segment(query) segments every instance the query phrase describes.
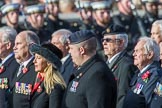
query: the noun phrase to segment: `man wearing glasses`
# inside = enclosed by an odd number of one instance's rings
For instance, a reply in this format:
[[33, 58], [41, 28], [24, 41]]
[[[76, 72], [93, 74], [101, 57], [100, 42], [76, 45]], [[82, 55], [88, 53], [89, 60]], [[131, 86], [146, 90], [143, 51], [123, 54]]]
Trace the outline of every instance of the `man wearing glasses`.
[[133, 59], [128, 55], [126, 50], [128, 43], [128, 36], [125, 32], [125, 30], [122, 26], [116, 25], [112, 25], [104, 31], [103, 34], [104, 38], [103, 36], [102, 42], [104, 50], [104, 54], [105, 54], [107, 58], [106, 62], [113, 73], [117, 82], [117, 103], [116, 108], [121, 108], [123, 105], [123, 101], [125, 97], [126, 93], [128, 90], [130, 81], [132, 77], [134, 72], [135, 72], [136, 68], [133, 64]]

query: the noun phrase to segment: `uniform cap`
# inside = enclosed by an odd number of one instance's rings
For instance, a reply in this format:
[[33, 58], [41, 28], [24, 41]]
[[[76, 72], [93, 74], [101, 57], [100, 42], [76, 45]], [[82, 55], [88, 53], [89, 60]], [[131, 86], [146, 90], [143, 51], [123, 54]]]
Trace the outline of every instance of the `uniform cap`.
[[[52, 63], [57, 67], [54, 68], [60, 69], [60, 68], [62, 64], [60, 60], [59, 55], [61, 51], [59, 52], [58, 53], [58, 48], [52, 44], [48, 44], [48, 47], [44, 47], [37, 44], [31, 44], [29, 48], [32, 53], [35, 53], [40, 55], [46, 59], [48, 61]], [[52, 47], [54, 50], [53, 51], [50, 49], [48, 48]]]
[[19, 10], [20, 6], [21, 5], [17, 3], [13, 3], [11, 4], [7, 4], [1, 7], [1, 11], [3, 15], [4, 15], [11, 11], [15, 10]]
[[39, 4], [35, 5], [27, 6], [25, 9], [27, 14], [40, 13], [45, 13], [45, 5], [41, 4]]
[[81, 42], [85, 41], [93, 37], [96, 37], [95, 33], [89, 30], [80, 30], [82, 31], [78, 31], [74, 33], [72, 33], [69, 37], [69, 44], [77, 44]]
[[150, 3], [159, 2], [159, 0], [142, 0], [143, 3], [150, 2]]
[[100, 1], [92, 2], [91, 5], [94, 10], [100, 9], [104, 9], [109, 8], [107, 9], [111, 8], [112, 2], [111, 0], [107, 1]]
[[59, 0], [44, 0], [44, 3], [54, 3], [59, 2]]
[[80, 2], [75, 2], [76, 7], [79, 8], [91, 8], [91, 1], [78, 1]]
[[103, 36], [108, 34], [111, 35], [119, 34], [126, 33], [126, 30], [123, 26], [115, 24], [110, 25], [105, 31], [104, 30], [102, 34]]

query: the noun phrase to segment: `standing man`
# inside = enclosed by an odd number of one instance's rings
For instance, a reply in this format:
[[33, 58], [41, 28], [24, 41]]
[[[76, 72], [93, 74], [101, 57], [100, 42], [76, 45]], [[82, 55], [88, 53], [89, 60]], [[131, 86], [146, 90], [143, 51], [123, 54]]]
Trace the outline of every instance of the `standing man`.
[[8, 98], [9, 98], [11, 97], [7, 97], [8, 92], [10, 87], [10, 84], [12, 79], [11, 79], [17, 69], [19, 65], [16, 61], [14, 57], [13, 48], [15, 40], [15, 38], [17, 34], [16, 30], [10, 27], [6, 26], [1, 28], [0, 29], [0, 59], [2, 60], [0, 64], [0, 108], [7, 108], [8, 106]]
[[144, 23], [145, 28], [148, 36], [149, 35], [150, 35], [151, 26], [154, 21], [159, 19], [158, 14], [158, 10], [159, 0], [141, 0], [142, 3], [145, 11], [145, 13], [142, 19]]
[[133, 59], [128, 55], [126, 50], [128, 43], [128, 36], [125, 32], [125, 31], [124, 27], [117, 25], [113, 24], [115, 25], [112, 25], [105, 31], [103, 33], [104, 38], [102, 39], [103, 49], [104, 47], [104, 52], [107, 58], [107, 60], [106, 62], [113, 73], [117, 82], [117, 104], [116, 108], [121, 108], [122, 105], [123, 107], [123, 102], [126, 94], [129, 88], [129, 86], [131, 79], [132, 78], [135, 71], [136, 71], [136, 67], [133, 64]]
[[1, 7], [1, 11], [3, 16], [5, 16], [6, 24], [6, 25], [15, 29], [16, 29], [16, 30], [18, 33], [22, 31], [23, 29], [24, 28], [20, 27], [19, 22], [19, 15], [20, 9], [19, 11], [20, 7], [20, 4], [16, 3], [9, 3], [11, 4], [7, 4]]
[[157, 42], [157, 44], [161, 44], [159, 43], [162, 42], [162, 20], [155, 20], [157, 21], [153, 22], [151, 30], [151, 38]]
[[116, 84], [115, 79], [110, 70], [107, 66], [105, 62], [100, 59], [96, 53], [96, 47], [97, 45], [95, 35], [93, 32], [86, 30], [82, 30], [84, 31], [79, 31], [72, 34], [69, 38], [69, 46], [70, 48], [69, 53], [71, 54], [72, 60], [75, 64], [78, 67], [76, 72], [74, 72], [71, 76], [70, 81], [68, 85], [67, 90], [65, 94], [63, 104], [63, 108], [115, 108], [116, 102], [116, 94], [117, 96], [116, 89]]
[[94, 23], [95, 27], [95, 33], [97, 34], [97, 38], [98, 42], [97, 40], [98, 43], [97, 50], [102, 50], [103, 48], [102, 49], [102, 44], [101, 39], [103, 38], [102, 33], [105, 29], [106, 31], [106, 28], [112, 24], [113, 24], [113, 21], [110, 15], [110, 12], [112, 4], [113, 1], [111, 0], [95, 0], [95, 1], [91, 3], [91, 4], [93, 11], [93, 16], [95, 20], [95, 25]]
[[72, 73], [75, 70], [74, 65], [72, 61], [71, 57], [69, 53], [69, 48], [67, 38], [68, 40], [68, 37], [73, 33], [68, 30], [64, 29], [60, 29], [60, 30], [55, 31], [52, 35], [51, 43], [53, 44], [61, 50], [63, 54], [63, 58], [61, 59], [62, 65], [60, 70], [61, 74], [63, 77], [66, 83], [67, 84], [68, 84], [70, 77]]
[[51, 38], [51, 36], [52, 32], [51, 32], [45, 27], [44, 22], [45, 18], [44, 20], [45, 6], [44, 4], [38, 4], [36, 5], [27, 6], [25, 9], [26, 11], [27, 16], [28, 15], [27, 19], [28, 29], [34, 32], [38, 35], [39, 38], [41, 43], [46, 42], [44, 41], [49, 41]]
[[47, 21], [44, 23], [48, 24], [46, 26], [48, 30], [52, 33], [57, 30], [65, 28], [67, 29], [71, 29], [68, 27], [70, 27], [68, 22], [65, 21], [60, 19], [59, 16], [59, 0], [44, 0], [44, 3], [46, 3], [45, 9], [46, 15], [45, 21]]
[[37, 35], [34, 32], [30, 31], [21, 31], [16, 37], [15, 41], [15, 45], [13, 49], [15, 54], [15, 58], [16, 60], [20, 65], [19, 70], [18, 68], [17, 72], [16, 72], [11, 85], [12, 99], [11, 106], [8, 108], [30, 108], [32, 93], [33, 92], [31, 92], [34, 85], [36, 76], [36, 72], [34, 71], [34, 67], [33, 60], [34, 58], [29, 51], [29, 44], [34, 43], [39, 44], [39, 39]]
[[140, 38], [136, 46], [135, 46], [133, 55], [134, 57], [134, 65], [138, 66], [139, 72], [136, 72], [130, 84], [131, 88], [127, 93], [124, 103], [123, 108], [150, 108], [149, 106], [151, 101], [153, 98], [154, 89], [158, 80], [161, 76], [162, 71], [161, 70], [160, 63], [156, 61], [159, 61], [160, 51], [158, 44], [152, 39], [147, 37], [142, 37], [144, 38]]

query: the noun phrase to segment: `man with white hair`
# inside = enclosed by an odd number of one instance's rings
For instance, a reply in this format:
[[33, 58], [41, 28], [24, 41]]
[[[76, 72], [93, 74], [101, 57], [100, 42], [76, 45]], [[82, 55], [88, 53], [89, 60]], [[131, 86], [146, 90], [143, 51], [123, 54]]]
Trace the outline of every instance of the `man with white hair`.
[[12, 77], [15, 73], [15, 72], [19, 65], [16, 61], [14, 57], [13, 49], [15, 38], [17, 34], [16, 30], [11, 27], [5, 26], [1, 28], [0, 29], [0, 59], [2, 60], [0, 64], [0, 108], [7, 108], [8, 104], [7, 106], [8, 98], [10, 97], [7, 97], [8, 92], [12, 78]]
[[[154, 90], [156, 86], [157, 82], [161, 76], [162, 71], [160, 66], [159, 60], [160, 53], [158, 52], [160, 51], [159, 46], [154, 40], [148, 37], [143, 37], [139, 39], [136, 46], [135, 46], [133, 55], [134, 57], [134, 65], [138, 66], [139, 72], [136, 72], [130, 83], [131, 88], [127, 93], [124, 103], [123, 108], [150, 108], [150, 103], [153, 98]], [[158, 107], [153, 107], [156, 108]]]
[[112, 25], [106, 29], [103, 33], [102, 45], [103, 43], [104, 52], [107, 58], [107, 61], [106, 61], [109, 67], [114, 75], [117, 82], [117, 103], [116, 108], [121, 108], [122, 104], [123, 106], [123, 101], [127, 92], [129, 88], [130, 81], [136, 68], [133, 64], [133, 59], [128, 55], [126, 50], [128, 43], [128, 36], [125, 32], [125, 31], [124, 27], [117, 25]]
[[74, 73], [74, 65], [72, 61], [71, 57], [69, 53], [69, 48], [67, 38], [68, 40], [69, 35], [73, 34], [72, 33], [72, 32], [66, 29], [61, 29], [56, 31], [52, 34], [52, 36], [51, 43], [53, 44], [61, 50], [63, 54], [63, 58], [61, 59], [62, 63], [62, 67], [61, 67], [60, 71], [66, 83], [68, 83], [69, 79], [70, 79], [70, 75], [71, 75], [73, 71]]
[[161, 41], [162, 43], [162, 20], [157, 20], [152, 24], [151, 33], [151, 38], [157, 42], [158, 45]]

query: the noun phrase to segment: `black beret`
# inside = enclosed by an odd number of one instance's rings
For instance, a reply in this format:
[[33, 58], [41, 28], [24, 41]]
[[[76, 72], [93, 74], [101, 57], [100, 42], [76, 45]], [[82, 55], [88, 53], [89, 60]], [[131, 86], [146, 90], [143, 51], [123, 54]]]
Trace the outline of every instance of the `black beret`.
[[78, 31], [74, 33], [72, 33], [69, 37], [69, 43], [72, 44], [77, 44], [81, 42], [85, 41], [93, 37], [96, 37], [96, 34], [90, 30], [82, 30]]
[[124, 33], [126, 33], [126, 29], [122, 26], [117, 24], [113, 24], [111, 25], [107, 28], [105, 29], [107, 30], [103, 31], [102, 36], [103, 34], [103, 36], [107, 34], [112, 35]]
[[[31, 49], [29, 50], [33, 53], [36, 53], [40, 55], [46, 59], [48, 61], [52, 63], [57, 67], [54, 68], [57, 68], [59, 70], [62, 64], [61, 61], [57, 55], [56, 52], [52, 51], [49, 49], [48, 48], [50, 47], [47, 48], [43, 46], [41, 46], [37, 44], [31, 44], [29, 48]], [[52, 44], [49, 46], [52, 47]]]

